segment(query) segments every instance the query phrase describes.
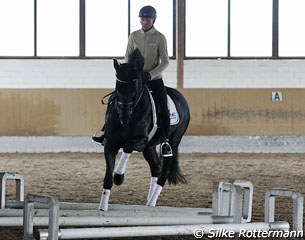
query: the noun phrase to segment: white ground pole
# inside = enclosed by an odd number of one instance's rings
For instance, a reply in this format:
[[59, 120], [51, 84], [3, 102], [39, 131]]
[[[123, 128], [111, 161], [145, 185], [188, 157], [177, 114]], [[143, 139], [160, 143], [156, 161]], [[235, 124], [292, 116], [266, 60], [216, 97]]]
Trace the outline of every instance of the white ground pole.
[[275, 197], [278, 196], [291, 198], [293, 201], [293, 230], [298, 231], [303, 231], [303, 215], [304, 203], [304, 199], [303, 195], [295, 191], [284, 189], [274, 188], [276, 189], [271, 189], [266, 192], [265, 195], [265, 222], [274, 222], [275, 202]]
[[[109, 204], [109, 213], [117, 211], [120, 212], [140, 212], [149, 210], [151, 212], [185, 212], [196, 213], [201, 212], [212, 213], [212, 208], [202, 208], [180, 207], [158, 206], [154, 207], [156, 208], [151, 208], [147, 206], [139, 205], [129, 205], [113, 204]], [[60, 202], [60, 210], [79, 210], [77, 211], [86, 210], [97, 210], [99, 204], [93, 203], [82, 203], [64, 202]], [[23, 202], [9, 201], [6, 204], [6, 209], [0, 210], [0, 212], [10, 211], [23, 209]], [[46, 205], [37, 203], [34, 204], [35, 209], [47, 209]], [[97, 212], [102, 213], [101, 210]], [[102, 214], [107, 214], [106, 212]], [[83, 211], [86, 212], [88, 211]]]
[[[140, 213], [129, 216], [112, 216], [108, 217], [104, 216], [77, 216], [77, 213], [73, 214], [75, 216], [60, 216], [58, 222], [58, 227], [103, 227], [136, 226], [159, 226], [182, 225], [207, 224], [232, 223], [234, 218], [230, 217], [226, 217], [206, 215], [189, 215], [181, 212], [180, 214], [173, 215], [169, 216], [165, 213], [152, 216], [146, 213], [142, 214]], [[11, 227], [18, 227], [23, 226], [23, 220], [22, 216], [14, 217], [1, 217], [0, 222], [0, 226]], [[40, 216], [38, 217], [34, 216], [32, 223], [31, 221], [32, 226], [41, 226], [45, 227], [49, 226], [49, 216]]]
[[[233, 223], [233, 217], [217, 216], [212, 216], [211, 209], [201, 208], [193, 208], [161, 207], [152, 207], [136, 205], [109, 205], [109, 207], [112, 211], [103, 212], [96, 209], [97, 204], [93, 205], [92, 204], [64, 203], [59, 203], [60, 209], [58, 222], [60, 227], [77, 226], [87, 227], [108, 226], [131, 226], [140, 225], [144, 226], [163, 225], [173, 225], [196, 224], [229, 223]], [[22, 226], [22, 223], [23, 209], [7, 209], [9, 208], [0, 210], [0, 226]], [[32, 225], [37, 226], [48, 226], [49, 216], [49, 212], [46, 206], [41, 205], [43, 204], [34, 203], [35, 211], [33, 215]], [[13, 205], [20, 207], [18, 203]], [[39, 209], [38, 207], [44, 207]]]
[[[257, 230], [266, 231], [276, 231], [274, 230], [289, 231], [289, 224], [285, 222], [266, 223], [262, 222], [263, 223], [255, 223], [233, 224], [209, 224], [187, 225], [165, 226], [149, 226], [127, 227], [119, 227], [114, 229], [112, 228], [92, 228], [70, 229], [59, 229], [59, 239], [66, 239], [97, 238], [120, 237], [162, 236], [177, 235], [196, 235], [201, 238], [202, 238], [204, 234], [208, 234], [211, 230], [220, 229], [218, 230], [234, 231], [235, 233], [239, 233], [241, 229], [248, 231], [253, 231]], [[48, 232], [45, 230], [39, 230], [40, 240], [48, 240]]]
[[5, 208], [5, 204], [6, 188], [6, 181], [10, 179], [11, 180], [15, 180], [16, 182], [16, 201], [24, 201], [24, 178], [21, 174], [17, 173], [0, 172], [0, 184], [1, 188], [0, 195], [1, 200], [0, 204], [0, 208], [3, 209]]

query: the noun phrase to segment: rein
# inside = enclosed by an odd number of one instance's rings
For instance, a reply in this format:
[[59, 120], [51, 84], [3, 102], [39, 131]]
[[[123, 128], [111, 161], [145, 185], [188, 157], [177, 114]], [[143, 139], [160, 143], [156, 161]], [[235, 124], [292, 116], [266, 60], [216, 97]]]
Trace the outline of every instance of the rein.
[[104, 99], [113, 94], [114, 93], [116, 92], [114, 91], [112, 92], [111, 92], [107, 94], [101, 99], [101, 103], [104, 105], [107, 105], [109, 103], [107, 102], [108, 103], [104, 102]]
[[[117, 91], [114, 91], [116, 90], [113, 91], [109, 93], [102, 97], [104, 98], [101, 99], [101, 103], [104, 105], [107, 105], [108, 103], [107, 101], [107, 103], [103, 100]], [[118, 79], [115, 80], [121, 83], [129, 83], [127, 81], [123, 81]], [[135, 81], [138, 79], [134, 79], [131, 81]]]
[[[133, 108], [137, 108], [136, 107], [138, 104], [143, 95], [145, 89], [144, 87], [141, 91], [141, 92]], [[146, 88], [147, 88], [147, 87], [146, 86]]]

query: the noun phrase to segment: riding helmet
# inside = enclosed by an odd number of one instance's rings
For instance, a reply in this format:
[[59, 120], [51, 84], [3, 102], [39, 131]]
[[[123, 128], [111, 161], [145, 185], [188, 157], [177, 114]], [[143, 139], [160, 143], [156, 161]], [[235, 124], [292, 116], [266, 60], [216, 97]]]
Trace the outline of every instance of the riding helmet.
[[151, 6], [147, 5], [147, 6], [142, 7], [139, 12], [139, 17], [144, 18], [151, 18], [156, 19], [157, 15], [155, 8]]

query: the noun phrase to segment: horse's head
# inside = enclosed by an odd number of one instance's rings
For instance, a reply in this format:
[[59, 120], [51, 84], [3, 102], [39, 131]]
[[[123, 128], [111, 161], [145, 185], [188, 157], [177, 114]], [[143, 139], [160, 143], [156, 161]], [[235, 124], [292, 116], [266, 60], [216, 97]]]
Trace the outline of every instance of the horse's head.
[[145, 84], [141, 76], [141, 74], [144, 64], [144, 59], [139, 50], [137, 49], [130, 55], [128, 63], [119, 64], [115, 58], [114, 61], [114, 67], [116, 71], [116, 84], [117, 106], [117, 110], [121, 124], [124, 125], [128, 124], [133, 113], [142, 95], [144, 88]]

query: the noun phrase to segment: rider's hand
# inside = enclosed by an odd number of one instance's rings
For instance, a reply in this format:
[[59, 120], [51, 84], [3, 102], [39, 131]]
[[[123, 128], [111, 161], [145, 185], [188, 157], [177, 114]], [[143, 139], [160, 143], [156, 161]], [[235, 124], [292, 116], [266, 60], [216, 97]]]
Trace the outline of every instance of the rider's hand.
[[151, 76], [149, 72], [147, 71], [143, 71], [143, 78], [147, 81], [151, 80]]

